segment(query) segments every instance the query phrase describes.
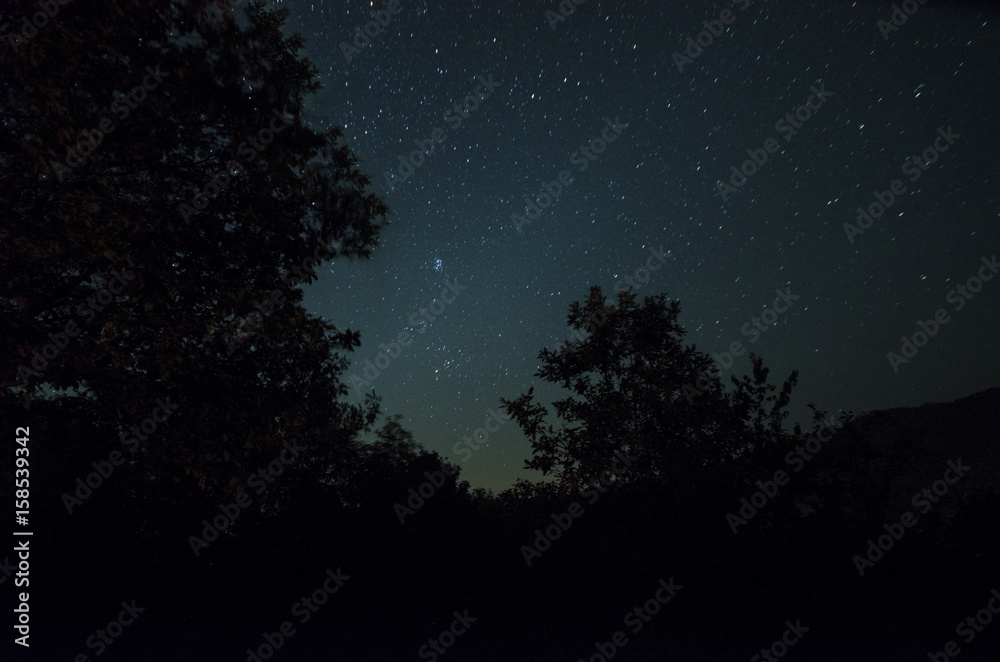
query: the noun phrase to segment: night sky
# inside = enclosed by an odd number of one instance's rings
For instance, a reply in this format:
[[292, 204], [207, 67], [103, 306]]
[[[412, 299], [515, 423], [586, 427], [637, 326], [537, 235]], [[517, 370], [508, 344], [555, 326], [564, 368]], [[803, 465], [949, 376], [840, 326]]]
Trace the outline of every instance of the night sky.
[[[567, 338], [567, 307], [598, 284], [610, 295], [649, 262], [658, 268], [634, 289], [640, 297], [663, 292], [680, 300], [689, 342], [710, 353], [722, 353], [735, 341], [763, 356], [778, 385], [793, 368], [801, 374], [792, 402], [795, 419], [804, 421], [809, 400], [828, 410], [861, 411], [948, 401], [997, 385], [1000, 278], [963, 297], [958, 291], [998, 251], [999, 13], [983, 4], [927, 1], [894, 30], [890, 2], [583, 2], [563, 21], [556, 2], [430, 2], [399, 0], [388, 24], [355, 53], [342, 48], [384, 3], [290, 1], [287, 27], [307, 38], [306, 53], [319, 70], [324, 89], [307, 101], [307, 120], [318, 129], [337, 125], [393, 213], [372, 260], [330, 263], [306, 294], [307, 309], [363, 336], [350, 375], [406, 330], [416, 338], [371, 382], [389, 414], [400, 413], [420, 443], [458, 463], [471, 485], [501, 490], [529, 473], [521, 469], [531, 447], [513, 422], [508, 422], [474, 453], [457, 454], [453, 445], [483, 426], [491, 410], [534, 385], [541, 393], [537, 354]], [[888, 357], [941, 308], [949, 318], [909, 362], [891, 365]], [[860, 235], [844, 230], [895, 181], [905, 188]], [[530, 224], [512, 220], [563, 173], [572, 180]], [[689, 61], [674, 62], [706, 22], [724, 30]], [[733, 192], [721, 187], [748, 158], [768, 159]], [[408, 175], [399, 158], [442, 139]], [[771, 313], [778, 290], [799, 298]], [[745, 373], [750, 365], [745, 353], [725, 375]], [[450, 303], [431, 304], [451, 282]]]

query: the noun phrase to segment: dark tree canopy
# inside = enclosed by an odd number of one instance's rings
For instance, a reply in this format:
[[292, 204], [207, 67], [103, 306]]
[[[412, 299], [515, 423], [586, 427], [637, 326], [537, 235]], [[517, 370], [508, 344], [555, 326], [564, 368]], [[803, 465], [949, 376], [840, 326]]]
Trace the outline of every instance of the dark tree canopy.
[[617, 479], [627, 481], [646, 477], [670, 482], [694, 469], [733, 463], [767, 444], [782, 440], [787, 403], [798, 375], [793, 371], [778, 394], [760, 358], [751, 354], [754, 375], [730, 379], [734, 388], [725, 390], [712, 357], [684, 343], [685, 330], [679, 323], [680, 305], [663, 294], [645, 298], [641, 305], [630, 291], [619, 292], [616, 304], [609, 303], [599, 287], [593, 287], [586, 301], [572, 303], [567, 321], [576, 339], [565, 342], [558, 352], [546, 348], [540, 352], [541, 368], [536, 375], [570, 392], [567, 396], [552, 403], [551, 410], [562, 424], [552, 424], [549, 407], [535, 400], [533, 389], [513, 400], [501, 400], [532, 443], [533, 456], [525, 467], [553, 474], [571, 488], [613, 469], [616, 451], [637, 458]]
[[[263, 4], [164, 0], [142, 3], [110, 0], [97, 8], [84, 3], [60, 3], [58, 17], [29, 38], [6, 39], [0, 58], [0, 203], [5, 238], [0, 263], [6, 282], [0, 301], [6, 331], [0, 337], [0, 376], [5, 404], [28, 406], [37, 398], [83, 398], [111, 440], [151, 414], [157, 398], [170, 397], [178, 408], [139, 449], [153, 474], [197, 481], [201, 489], [236, 487], [244, 473], [270, 461], [289, 437], [311, 444], [344, 442], [372, 420], [373, 411], [336, 403], [347, 391], [339, 379], [360, 336], [305, 314], [300, 284], [314, 280], [318, 265], [332, 258], [366, 258], [377, 242], [388, 209], [366, 189], [369, 183], [336, 127], [320, 133], [302, 123], [303, 98], [318, 89], [314, 67], [299, 54], [301, 39], [281, 32], [287, 11], [265, 9]], [[32, 2], [19, 2], [0, 22], [0, 33], [19, 33], [15, 21], [37, 9]]]

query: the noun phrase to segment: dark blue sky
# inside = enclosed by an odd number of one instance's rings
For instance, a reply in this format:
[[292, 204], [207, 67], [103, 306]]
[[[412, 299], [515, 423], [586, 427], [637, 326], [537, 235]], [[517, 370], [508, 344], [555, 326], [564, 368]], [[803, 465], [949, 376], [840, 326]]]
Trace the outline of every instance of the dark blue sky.
[[[473, 453], [455, 453], [454, 444], [484, 425], [490, 409], [534, 385], [538, 351], [567, 337], [567, 307], [598, 284], [608, 293], [642, 268], [661, 245], [666, 256], [637, 292], [641, 296], [664, 292], [680, 301], [688, 338], [704, 351], [720, 353], [736, 340], [762, 355], [778, 383], [793, 369], [801, 371], [792, 409], [800, 417], [811, 400], [828, 409], [861, 411], [949, 400], [996, 385], [999, 278], [957, 304], [958, 291], [998, 246], [998, 21], [1000, 14], [977, 3], [927, 2], [891, 30], [892, 5], [879, 2], [584, 2], [553, 29], [545, 11], [558, 11], [558, 2], [437, 3], [400, 0], [386, 25], [348, 60], [342, 47], [384, 2], [292, 2], [289, 28], [307, 38], [306, 52], [321, 73], [324, 89], [308, 101], [309, 119], [318, 129], [338, 124], [392, 213], [382, 246], [370, 261], [330, 263], [307, 293], [306, 307], [336, 324], [363, 333], [353, 373], [406, 330], [416, 335], [372, 382], [388, 413], [401, 413], [420, 443], [456, 461], [472, 485], [502, 489], [521, 476], [530, 445], [510, 421]], [[935, 336], [896, 372], [887, 357], [941, 308], [949, 315]], [[851, 241], [844, 227], [893, 185], [899, 179], [889, 208]], [[566, 182], [554, 203], [518, 229], [512, 218], [562, 174]], [[720, 34], [678, 67], [689, 36], [696, 38], [706, 22]], [[764, 161], [735, 192], [719, 189], [752, 156]], [[441, 140], [413, 171], [400, 170], [400, 157]], [[771, 314], [778, 289], [797, 298]], [[726, 375], [748, 370], [745, 354]], [[906, 160], [927, 150], [931, 164]]]

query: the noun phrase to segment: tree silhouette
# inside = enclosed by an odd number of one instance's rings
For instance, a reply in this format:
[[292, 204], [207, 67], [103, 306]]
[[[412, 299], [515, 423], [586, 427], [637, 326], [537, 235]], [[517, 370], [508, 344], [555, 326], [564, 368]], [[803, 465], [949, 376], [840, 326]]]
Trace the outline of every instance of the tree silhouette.
[[367, 257], [376, 245], [387, 207], [365, 189], [369, 183], [336, 127], [319, 133], [302, 123], [303, 97], [318, 90], [315, 67], [299, 55], [302, 38], [281, 33], [287, 10], [269, 10], [257, 1], [234, 8], [206, 0], [135, 2], [110, 0], [98, 11], [79, 3], [60, 4], [58, 14], [36, 30], [23, 30], [18, 20], [38, 10], [34, 3], [18, 1], [0, 22], [0, 33], [9, 34], [0, 51], [0, 205], [5, 209], [0, 267], [10, 285], [0, 298], [7, 331], [0, 339], [0, 376], [4, 405], [27, 407], [37, 398], [83, 398], [113, 445], [121, 432], [150, 416], [158, 398], [170, 397], [177, 409], [136, 451], [148, 474], [214, 492], [238, 488], [246, 474], [273, 459], [287, 441], [332, 448], [374, 421], [374, 400], [363, 408], [336, 402], [348, 392], [339, 379], [360, 336], [305, 314], [300, 284], [314, 280], [319, 263], [335, 258]]
[[[762, 447], [785, 439], [783, 425], [790, 394], [798, 376], [794, 371], [777, 394], [759, 357], [751, 354], [754, 375], [739, 380], [731, 376], [732, 390], [725, 390], [710, 356], [683, 344], [685, 330], [678, 322], [680, 305], [663, 294], [645, 298], [641, 305], [630, 291], [619, 292], [616, 305], [609, 304], [599, 287], [593, 287], [586, 301], [571, 303], [568, 322], [576, 340], [566, 341], [558, 352], [545, 348], [539, 354], [542, 364], [536, 376], [570, 391], [569, 396], [552, 402], [552, 410], [561, 425], [551, 423], [548, 406], [536, 401], [533, 389], [513, 400], [501, 400], [531, 442], [533, 455], [525, 467], [553, 474], [570, 490], [609, 471], [620, 481], [652, 479], [668, 482], [678, 480], [689, 471], [732, 463]], [[623, 460], [615, 461], [616, 451], [635, 458], [626, 468]]]

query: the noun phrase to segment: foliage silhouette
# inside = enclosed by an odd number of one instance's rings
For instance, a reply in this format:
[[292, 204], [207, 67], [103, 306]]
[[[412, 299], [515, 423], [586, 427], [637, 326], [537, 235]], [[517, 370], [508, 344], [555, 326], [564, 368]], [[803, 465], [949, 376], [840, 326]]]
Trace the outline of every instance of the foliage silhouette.
[[619, 471], [616, 480], [627, 483], [635, 480], [684, 481], [691, 472], [739, 463], [761, 449], [790, 439], [783, 427], [791, 392], [798, 376], [793, 371], [779, 391], [768, 380], [769, 371], [760, 358], [751, 353], [753, 376], [731, 377], [732, 391], [725, 390], [710, 356], [682, 343], [686, 331], [679, 323], [680, 305], [663, 294], [645, 298], [641, 305], [630, 291], [619, 292], [616, 303], [610, 305], [599, 287], [593, 287], [585, 301], [571, 304], [567, 322], [579, 339], [565, 342], [558, 352], [545, 348], [538, 354], [542, 364], [536, 376], [570, 391], [567, 396], [552, 403], [552, 412], [561, 424], [549, 422], [550, 409], [535, 400], [533, 389], [513, 400], [500, 400], [531, 442], [533, 456], [525, 466], [554, 476], [571, 491], [612, 469], [616, 450], [636, 458], [626, 471]]
[[[359, 334], [306, 314], [300, 285], [315, 280], [318, 264], [333, 258], [366, 258], [377, 244], [388, 208], [366, 189], [369, 183], [336, 127], [319, 133], [302, 123], [303, 98], [319, 89], [316, 69], [300, 53], [302, 38], [281, 32], [288, 10], [271, 10], [258, 1], [227, 10], [226, 4], [201, 0], [138, 3], [112, 0], [97, 10], [80, 3], [59, 4], [59, 13], [32, 37], [0, 52], [0, 116], [0, 192], [6, 248], [0, 254], [0, 268], [11, 282], [0, 303], [9, 330], [0, 337], [0, 379], [4, 406], [27, 408], [37, 399], [83, 400], [113, 449], [122, 431], [149, 416], [158, 398], [170, 397], [178, 408], [136, 454], [156, 499], [178, 492], [233, 495], [253, 471], [271, 461], [287, 441], [309, 448], [297, 469], [330, 464], [377, 415], [374, 398], [359, 407], [340, 402], [347, 391], [341, 380], [350, 352], [360, 344]], [[19, 32], [17, 20], [38, 8], [20, 0], [0, 22], [0, 32]]]

